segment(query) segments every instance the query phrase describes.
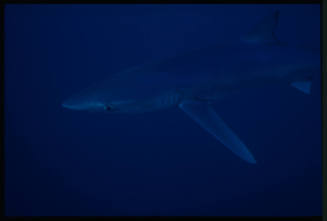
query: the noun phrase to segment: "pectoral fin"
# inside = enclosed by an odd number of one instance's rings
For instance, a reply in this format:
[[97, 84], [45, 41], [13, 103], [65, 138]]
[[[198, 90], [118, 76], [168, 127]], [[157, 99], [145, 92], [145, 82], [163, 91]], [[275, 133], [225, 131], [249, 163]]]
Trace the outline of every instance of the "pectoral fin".
[[306, 94], [310, 94], [311, 92], [311, 82], [309, 81], [297, 81], [299, 82], [295, 82], [291, 83], [291, 86], [301, 91]]
[[238, 156], [244, 160], [255, 165], [256, 161], [253, 156], [247, 148], [237, 136], [225, 123], [215, 112], [211, 106], [206, 103], [182, 103], [179, 107], [189, 116], [202, 127], [211, 134], [223, 144]]

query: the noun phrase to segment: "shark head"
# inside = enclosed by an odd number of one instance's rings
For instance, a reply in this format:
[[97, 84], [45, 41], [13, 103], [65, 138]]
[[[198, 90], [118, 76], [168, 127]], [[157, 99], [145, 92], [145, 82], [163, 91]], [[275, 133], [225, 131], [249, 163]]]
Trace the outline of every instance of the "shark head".
[[71, 99], [72, 98], [65, 100], [62, 104], [63, 107], [69, 109], [74, 110], [99, 112], [100, 111], [106, 111], [106, 109], [111, 109], [111, 108], [106, 106], [103, 102], [101, 102], [94, 100], [79, 100]]
[[[159, 73], [151, 74], [152, 72], [141, 70], [142, 71], [126, 72], [121, 72], [109, 76], [96, 82], [83, 90], [80, 91], [62, 102], [62, 107], [72, 110], [93, 112], [120, 113], [143, 113], [178, 104], [179, 98], [175, 88], [171, 86], [166, 78], [170, 78], [165, 73], [163, 74]], [[164, 75], [164, 78], [159, 76]]]
[[93, 84], [76, 93], [64, 100], [61, 104], [64, 108], [76, 111], [100, 112], [107, 113], [111, 113], [130, 112], [133, 107], [135, 102], [131, 101], [130, 96], [126, 96], [126, 91], [124, 87], [117, 87], [122, 84], [120, 84], [112, 78], [107, 79], [102, 79], [101, 81], [97, 81]]
[[65, 108], [76, 111], [100, 112], [111, 113], [130, 113], [139, 112], [143, 109], [141, 106], [142, 102], [137, 100], [135, 101], [131, 100], [119, 99], [120, 98], [115, 99], [113, 96], [109, 96], [105, 94], [98, 93], [94, 93], [88, 94], [89, 93], [78, 94], [77, 96], [73, 96], [63, 101], [61, 105]]
[[80, 111], [99, 112], [115, 113], [124, 112], [132, 112], [133, 109], [136, 109], [135, 105], [133, 105], [133, 102], [129, 101], [105, 101], [102, 99], [83, 97], [85, 98], [80, 98], [78, 99], [74, 98], [70, 98], [66, 100], [62, 103], [62, 107], [66, 108], [67, 109]]

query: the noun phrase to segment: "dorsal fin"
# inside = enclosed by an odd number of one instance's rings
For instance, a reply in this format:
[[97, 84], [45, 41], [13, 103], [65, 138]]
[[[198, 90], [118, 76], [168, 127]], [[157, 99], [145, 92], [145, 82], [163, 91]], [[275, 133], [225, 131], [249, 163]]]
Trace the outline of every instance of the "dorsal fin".
[[279, 18], [279, 11], [277, 10], [271, 14], [267, 16], [262, 20], [249, 32], [245, 35], [241, 37], [241, 41], [245, 42], [246, 43], [257, 43], [261, 44], [270, 43], [277, 43], [279, 42], [275, 35], [275, 31], [277, 27]]

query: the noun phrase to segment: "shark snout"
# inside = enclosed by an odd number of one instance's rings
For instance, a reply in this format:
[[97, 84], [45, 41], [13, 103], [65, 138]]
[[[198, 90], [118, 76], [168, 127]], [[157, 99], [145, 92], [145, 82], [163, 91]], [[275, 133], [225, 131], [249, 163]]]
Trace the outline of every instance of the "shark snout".
[[99, 102], [86, 100], [81, 100], [70, 99], [63, 101], [61, 105], [64, 108], [72, 110], [79, 110], [96, 111], [101, 111], [105, 109], [105, 105], [103, 103]]
[[67, 109], [76, 110], [81, 110], [81, 109], [80, 105], [79, 105], [75, 103], [70, 101], [71, 100], [65, 100], [67, 101], [63, 101], [61, 104], [61, 106]]

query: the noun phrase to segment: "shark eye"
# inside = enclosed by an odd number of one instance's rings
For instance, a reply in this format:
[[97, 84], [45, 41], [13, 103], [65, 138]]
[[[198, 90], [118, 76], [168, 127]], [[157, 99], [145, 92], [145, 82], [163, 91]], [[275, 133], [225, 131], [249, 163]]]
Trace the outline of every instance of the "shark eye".
[[113, 108], [109, 105], [106, 105], [105, 108], [106, 111], [111, 111], [112, 109]]

